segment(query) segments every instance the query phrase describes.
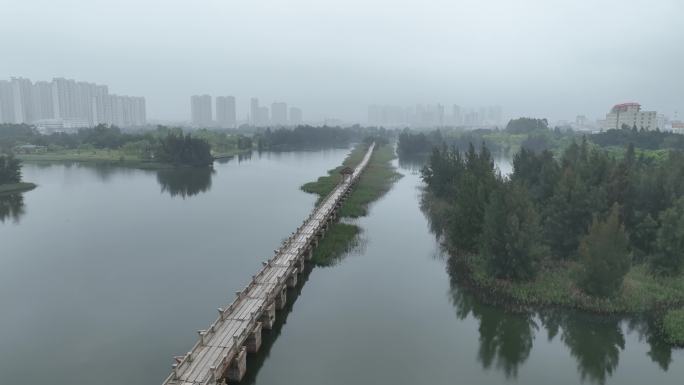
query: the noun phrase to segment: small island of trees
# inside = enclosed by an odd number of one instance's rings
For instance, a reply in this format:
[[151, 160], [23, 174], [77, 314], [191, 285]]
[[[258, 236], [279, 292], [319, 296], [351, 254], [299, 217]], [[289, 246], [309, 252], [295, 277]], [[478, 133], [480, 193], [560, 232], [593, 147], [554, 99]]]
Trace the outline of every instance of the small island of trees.
[[[684, 302], [684, 152], [672, 151], [659, 161], [635, 153], [634, 146], [629, 145], [620, 158], [584, 140], [579, 144], [574, 142], [557, 158], [549, 151], [536, 152], [523, 148], [514, 157], [512, 174], [508, 177], [500, 175], [494, 165], [490, 151], [484, 143], [478, 151], [472, 144], [465, 153], [445, 145], [434, 149], [422, 175], [427, 186], [426, 205], [452, 253], [474, 287], [494, 298], [505, 298], [517, 305], [561, 305], [603, 313], [656, 311], [675, 308]], [[668, 336], [684, 330], [683, 318], [672, 320], [678, 312], [665, 315], [663, 325]], [[680, 344], [684, 341], [670, 338], [671, 342]]]
[[0, 194], [26, 191], [37, 187], [31, 183], [22, 182], [21, 162], [12, 155], [4, 155], [0, 154]]

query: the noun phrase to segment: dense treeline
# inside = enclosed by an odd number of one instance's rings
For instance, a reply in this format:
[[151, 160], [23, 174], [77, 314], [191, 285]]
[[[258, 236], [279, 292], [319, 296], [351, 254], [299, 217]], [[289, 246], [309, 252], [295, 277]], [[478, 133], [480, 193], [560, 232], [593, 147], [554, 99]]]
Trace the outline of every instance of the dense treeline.
[[210, 166], [213, 162], [208, 142], [202, 139], [194, 138], [189, 134], [183, 135], [170, 134], [159, 140], [154, 149], [154, 157], [155, 161], [177, 165], [202, 166]]
[[479, 129], [460, 133], [454, 136], [444, 136], [440, 130], [434, 130], [426, 133], [422, 132], [414, 133], [406, 129], [399, 134], [398, 147], [398, 153], [403, 156], [408, 156], [425, 154], [429, 154], [434, 147], [444, 144], [459, 151], [466, 151], [471, 143], [485, 143], [488, 149], [498, 153], [503, 149], [500, 144], [487, 138], [487, 136], [498, 132], [498, 130], [486, 129]]
[[399, 134], [398, 149], [400, 156], [410, 157], [420, 155], [428, 155], [434, 147], [445, 144], [449, 147], [464, 152], [468, 150], [470, 143], [484, 143], [491, 153], [500, 154], [514, 153], [519, 148], [524, 148], [535, 151], [554, 150], [565, 146], [579, 135], [570, 129], [562, 129], [558, 126], [550, 130], [547, 119], [523, 118], [511, 119], [504, 129], [479, 129], [470, 131], [448, 130], [434, 130], [426, 132], [413, 132], [406, 129]]
[[315, 126], [303, 125], [292, 128], [280, 128], [273, 130], [269, 128], [255, 136], [256, 145], [259, 150], [279, 150], [310, 149], [330, 147], [345, 147], [354, 142], [359, 142], [368, 137], [381, 138], [385, 140], [389, 139], [391, 133], [382, 128], [354, 126], [345, 128], [326, 126]]
[[19, 125], [9, 124], [0, 125], [0, 150], [7, 152], [11, 150], [16, 146], [28, 144], [39, 146], [75, 149], [81, 147], [89, 147], [99, 149], [114, 149], [119, 148], [127, 143], [140, 141], [145, 139], [152, 140], [154, 136], [152, 133], [142, 134], [124, 133], [118, 127], [114, 126], [99, 125], [93, 128], [81, 129], [74, 133], [53, 133], [44, 135], [39, 132], [35, 127], [23, 124]]
[[647, 131], [647, 130], [626, 127], [622, 129], [611, 129], [604, 132], [592, 135], [591, 140], [595, 143], [603, 147], [612, 146], [625, 147], [631, 143], [638, 148], [647, 150], [670, 149], [684, 150], [684, 135], [668, 132], [662, 132], [658, 130]]
[[537, 131], [549, 131], [548, 120], [544, 118], [544, 119], [531, 118], [523, 117], [524, 118], [511, 119], [507, 124], [505, 131], [514, 134], [528, 134]]
[[[42, 146], [51, 151], [59, 151], [64, 149], [85, 151], [92, 150], [116, 150], [125, 155], [133, 156], [141, 160], [179, 165], [202, 166], [209, 165], [213, 159], [209, 142], [203, 138], [192, 137], [190, 134], [184, 135], [182, 129], [158, 126], [156, 130], [139, 133], [127, 133], [114, 126], [99, 125], [93, 128], [81, 129], [74, 133], [54, 133], [46, 135], [40, 134], [34, 127], [26, 125], [1, 125], [0, 130], [0, 148], [5, 152], [11, 152], [20, 145], [29, 144], [37, 146]], [[198, 135], [218, 141], [223, 138], [226, 134], [203, 132], [199, 131]], [[251, 147], [251, 140], [241, 140], [238, 135], [237, 144]]]
[[273, 130], [267, 129], [256, 137], [257, 146], [259, 150], [287, 150], [299, 148], [313, 148], [333, 146], [347, 146], [352, 140], [352, 132], [338, 127], [316, 127], [308, 126], [298, 126], [293, 129], [284, 128], [280, 128]]
[[21, 164], [19, 160], [15, 158], [11, 155], [0, 155], [0, 185], [5, 184], [9, 184], [20, 183], [22, 178], [21, 169]]
[[495, 168], [489, 151], [485, 145], [478, 151], [471, 145], [466, 153], [443, 146], [434, 149], [428, 164], [423, 171], [423, 178], [432, 194], [448, 203], [449, 211], [445, 227], [453, 246], [460, 252], [477, 255], [485, 260], [489, 274], [494, 277], [519, 281], [534, 278], [542, 264], [577, 263], [580, 267], [576, 275], [576, 285], [587, 293], [596, 296], [610, 296], [619, 290], [631, 263], [647, 262], [653, 274], [672, 275], [681, 274], [684, 263], [684, 153], [672, 151], [665, 160], [659, 162], [636, 156], [633, 146], [629, 146], [624, 157], [618, 160], [584, 140], [580, 144], [572, 143], [557, 160], [549, 150], [537, 153], [523, 148], [514, 158], [514, 171], [509, 178], [501, 176]]

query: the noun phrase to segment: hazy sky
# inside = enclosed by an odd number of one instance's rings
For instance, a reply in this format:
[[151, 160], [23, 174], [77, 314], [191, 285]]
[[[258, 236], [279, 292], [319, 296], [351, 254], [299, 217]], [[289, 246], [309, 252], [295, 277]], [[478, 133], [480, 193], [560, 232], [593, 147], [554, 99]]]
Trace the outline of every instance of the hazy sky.
[[393, 104], [440, 103], [475, 107], [490, 104], [502, 105], [506, 116], [524, 115], [572, 120], [577, 113], [599, 118], [617, 101], [639, 101], [645, 107], [671, 115], [677, 109], [684, 116], [684, 0], [191, 0], [0, 0], [0, 78], [22, 76], [37, 80], [67, 77], [109, 85], [110, 92], [147, 97], [148, 119], [189, 119], [189, 95], [199, 93], [237, 96], [239, 118], [246, 114], [249, 97], [256, 96], [269, 105], [274, 99], [303, 108], [306, 120], [332, 117], [365, 122], [367, 104]]

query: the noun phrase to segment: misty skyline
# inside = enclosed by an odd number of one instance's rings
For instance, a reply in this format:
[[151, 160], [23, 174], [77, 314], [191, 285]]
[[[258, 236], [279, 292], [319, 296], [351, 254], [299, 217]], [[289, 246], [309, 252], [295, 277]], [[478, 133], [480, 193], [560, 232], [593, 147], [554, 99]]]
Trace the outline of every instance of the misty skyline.
[[476, 1], [314, 1], [294, 0], [286, 3], [269, 0], [239, 3], [220, 1], [157, 1], [142, 3], [126, 0], [115, 2], [76, 0], [59, 1], [33, 0], [9, 3], [3, 0], [3, 22], [0, 26], [0, 44], [3, 48], [0, 78], [25, 77], [36, 80], [66, 77], [107, 85], [121, 94], [146, 96], [148, 119], [188, 121], [190, 114], [188, 96], [198, 94], [235, 95], [238, 117], [247, 113], [251, 96], [268, 103], [282, 99], [307, 110], [307, 120], [339, 119], [364, 122], [369, 104], [405, 105], [426, 104], [502, 105], [507, 117], [524, 115], [568, 120], [579, 114], [601, 119], [616, 102], [635, 101], [652, 110], [669, 115], [684, 109], [684, 83], [679, 68], [684, 61], [684, 29], [681, 25], [684, 3], [677, 1], [527, 1], [523, 3], [500, 0]]

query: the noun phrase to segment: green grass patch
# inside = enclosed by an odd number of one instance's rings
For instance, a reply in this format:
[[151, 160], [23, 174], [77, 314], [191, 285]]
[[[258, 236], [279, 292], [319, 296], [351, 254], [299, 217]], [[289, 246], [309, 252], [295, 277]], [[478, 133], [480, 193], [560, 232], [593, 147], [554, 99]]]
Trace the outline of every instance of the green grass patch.
[[[364, 171], [361, 175], [358, 182], [347, 199], [343, 204], [339, 213], [340, 217], [356, 218], [367, 215], [369, 204], [381, 197], [401, 175], [397, 173], [391, 162], [395, 157], [394, 147], [390, 145], [376, 146]], [[330, 265], [336, 263], [343, 255], [357, 244], [357, 237], [361, 230], [358, 226], [345, 223], [336, 223], [329, 230], [314, 252], [314, 262], [318, 265]], [[342, 179], [338, 171], [347, 166], [354, 168], [360, 163], [368, 149], [368, 145], [360, 144], [350, 153], [341, 166], [329, 171], [327, 176], [320, 177], [317, 181], [307, 183], [301, 187], [303, 191], [319, 194], [319, 201], [330, 193]]]
[[351, 224], [337, 222], [332, 225], [313, 252], [312, 262], [319, 266], [330, 266], [336, 264], [342, 257], [346, 253], [350, 251], [358, 245], [358, 235], [362, 232], [358, 226]]
[[662, 329], [665, 339], [671, 344], [680, 346], [684, 346], [684, 309], [680, 309], [676, 310], [671, 310], [667, 312], [663, 318]]
[[162, 169], [173, 168], [173, 165], [145, 160], [136, 155], [127, 154], [120, 150], [94, 149], [86, 150], [63, 150], [34, 154], [25, 154], [17, 155], [17, 158], [25, 162], [77, 162], [107, 164], [134, 168], [147, 169]]
[[494, 279], [487, 273], [484, 261], [476, 255], [459, 257], [469, 272], [470, 278], [476, 287], [500, 298], [507, 298], [518, 304], [570, 307], [597, 313], [645, 313], [662, 308], [678, 307], [684, 304], [684, 276], [670, 277], [653, 276], [645, 265], [634, 265], [625, 277], [622, 289], [615, 297], [599, 298], [587, 295], [576, 286], [575, 279], [579, 266], [573, 262], [549, 265], [541, 270], [535, 279], [525, 282], [518, 282]]
[[4, 184], [0, 185], [0, 194], [6, 194], [23, 192], [31, 190], [37, 187], [35, 184], [26, 182], [19, 182], [21, 183]]
[[353, 149], [351, 153], [347, 156], [341, 165], [328, 171], [326, 176], [321, 176], [315, 181], [307, 183], [301, 186], [301, 189], [306, 192], [319, 195], [319, 199], [317, 203], [331, 192], [341, 182], [342, 178], [339, 172], [345, 167], [355, 168], [361, 161], [368, 150], [368, 145], [364, 144], [360, 144]]
[[395, 181], [399, 179], [401, 175], [397, 173], [391, 162], [396, 157], [393, 146], [385, 145], [376, 148], [365, 170], [361, 175], [359, 181], [348, 198], [344, 203], [340, 211], [340, 216], [355, 218], [367, 215], [369, 204], [375, 201], [387, 192]]

